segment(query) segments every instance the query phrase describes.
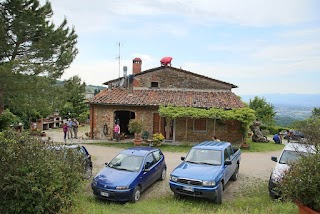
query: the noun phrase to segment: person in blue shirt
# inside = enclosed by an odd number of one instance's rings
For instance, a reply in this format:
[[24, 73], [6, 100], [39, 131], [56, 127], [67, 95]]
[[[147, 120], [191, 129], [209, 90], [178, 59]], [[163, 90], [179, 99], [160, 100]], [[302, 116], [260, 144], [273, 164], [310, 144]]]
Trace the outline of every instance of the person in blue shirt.
[[275, 134], [273, 137], [273, 139], [276, 145], [277, 144], [281, 144], [281, 136], [279, 134]]

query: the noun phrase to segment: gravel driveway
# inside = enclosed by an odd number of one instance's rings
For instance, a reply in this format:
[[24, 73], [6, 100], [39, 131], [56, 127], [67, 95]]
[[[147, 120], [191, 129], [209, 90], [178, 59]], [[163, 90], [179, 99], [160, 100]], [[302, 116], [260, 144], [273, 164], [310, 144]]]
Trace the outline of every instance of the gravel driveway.
[[[242, 153], [242, 157], [240, 165], [239, 177], [237, 181], [233, 182], [229, 182], [225, 190], [224, 195], [224, 199], [231, 199], [236, 191], [242, 186], [246, 185], [250, 185], [250, 182], [254, 182], [256, 180], [268, 180], [273, 167], [274, 167], [275, 163], [271, 160], [271, 156], [278, 156], [280, 153], [280, 151], [272, 151], [274, 152], [256, 153]], [[165, 181], [161, 182], [157, 182], [154, 184], [143, 193], [141, 200], [145, 198], [151, 197], [154, 195], [160, 195], [173, 194], [170, 189], [168, 184], [169, 176], [172, 171], [177, 165], [181, 163], [180, 157], [186, 155], [185, 153], [171, 152], [163, 152], [165, 156], [167, 167], [167, 177]], [[92, 156], [93, 164], [93, 175], [95, 175], [98, 171], [104, 167], [104, 163], [109, 161], [118, 153], [123, 149], [118, 148], [98, 146], [94, 145], [87, 144], [85, 145], [89, 152]]]

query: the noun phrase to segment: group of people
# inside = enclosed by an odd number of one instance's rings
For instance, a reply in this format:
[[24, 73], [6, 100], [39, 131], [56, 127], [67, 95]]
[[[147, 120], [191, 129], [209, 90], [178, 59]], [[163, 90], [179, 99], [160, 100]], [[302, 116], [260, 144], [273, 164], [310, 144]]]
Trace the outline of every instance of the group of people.
[[[280, 133], [276, 133], [278, 134], [274, 134], [273, 139], [273, 140], [275, 143], [276, 144], [282, 144], [282, 137]], [[288, 129], [284, 135], [286, 136], [286, 137], [288, 141], [288, 144], [292, 136], [292, 132], [289, 130]]]
[[68, 139], [73, 138], [77, 139], [78, 137], [78, 131], [79, 123], [74, 117], [73, 119], [69, 118], [68, 121], [63, 124], [64, 140], [66, 142], [68, 136]]

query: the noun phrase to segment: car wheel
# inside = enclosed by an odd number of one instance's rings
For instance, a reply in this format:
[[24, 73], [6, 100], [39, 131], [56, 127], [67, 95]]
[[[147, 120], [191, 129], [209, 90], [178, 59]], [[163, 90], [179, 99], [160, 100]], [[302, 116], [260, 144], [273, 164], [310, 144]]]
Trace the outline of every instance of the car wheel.
[[138, 201], [139, 201], [141, 194], [141, 190], [140, 186], [137, 186], [134, 190], [132, 197], [132, 198], [131, 202], [134, 203]]
[[161, 175], [159, 179], [160, 180], [165, 180], [166, 176], [166, 168], [163, 168]]
[[217, 194], [214, 200], [215, 203], [218, 204], [222, 204], [223, 190], [223, 185], [221, 181], [220, 183], [217, 190]]
[[239, 165], [238, 163], [236, 170], [235, 168], [235, 171], [231, 177], [230, 179], [233, 181], [236, 181], [238, 179]]

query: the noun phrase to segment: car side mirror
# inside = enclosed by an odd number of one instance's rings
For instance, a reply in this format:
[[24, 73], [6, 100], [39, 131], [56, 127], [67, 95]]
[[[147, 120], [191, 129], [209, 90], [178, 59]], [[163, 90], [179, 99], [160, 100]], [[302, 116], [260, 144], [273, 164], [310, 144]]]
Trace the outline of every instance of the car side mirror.
[[185, 157], [181, 157], [181, 160], [184, 161], [185, 159]]
[[224, 163], [224, 165], [232, 165], [232, 161], [230, 160], [226, 160]]
[[105, 163], [106, 167], [108, 164], [106, 161]]
[[277, 160], [278, 162], [277, 157], [272, 156], [271, 159], [272, 161], [277, 162]]

